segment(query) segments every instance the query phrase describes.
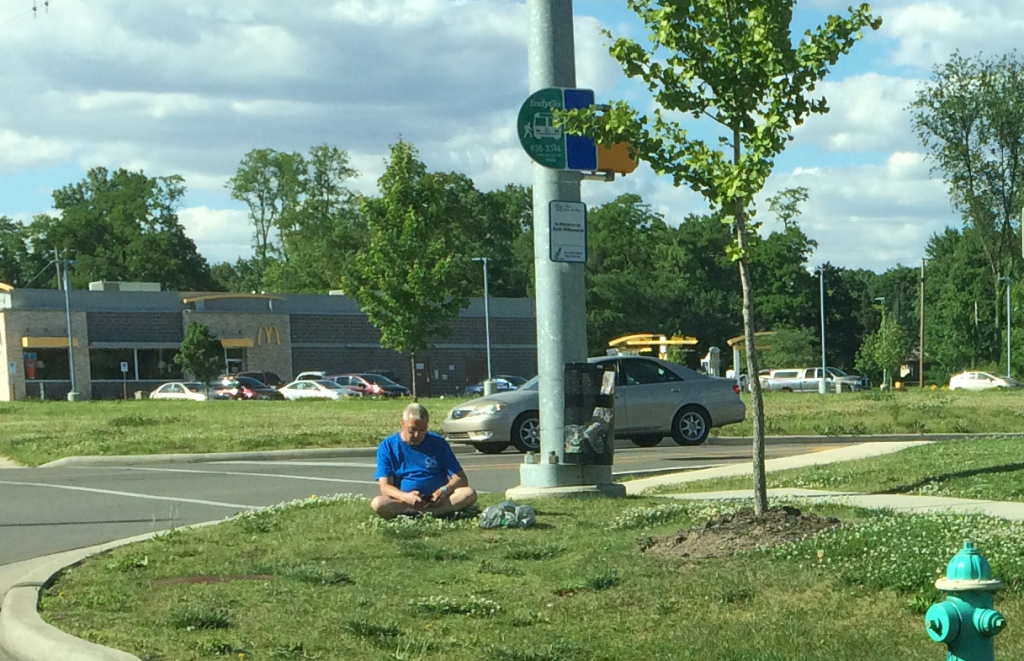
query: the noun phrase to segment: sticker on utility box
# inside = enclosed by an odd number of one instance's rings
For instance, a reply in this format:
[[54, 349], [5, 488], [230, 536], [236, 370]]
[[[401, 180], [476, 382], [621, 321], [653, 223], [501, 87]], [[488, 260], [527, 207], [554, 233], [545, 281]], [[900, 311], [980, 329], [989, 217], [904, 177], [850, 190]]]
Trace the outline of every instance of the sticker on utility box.
[[549, 205], [550, 251], [550, 259], [555, 262], [585, 263], [587, 259], [587, 235], [586, 226], [587, 216], [586, 205], [581, 202], [551, 201]]

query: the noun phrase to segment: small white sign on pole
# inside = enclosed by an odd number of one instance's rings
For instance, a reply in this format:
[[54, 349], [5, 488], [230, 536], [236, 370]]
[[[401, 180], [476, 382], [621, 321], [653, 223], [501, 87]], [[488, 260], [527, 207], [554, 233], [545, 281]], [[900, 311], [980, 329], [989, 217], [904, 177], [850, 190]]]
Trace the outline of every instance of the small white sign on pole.
[[129, 371], [129, 363], [123, 360], [120, 364], [121, 371], [124, 375], [125, 374]]
[[586, 205], [580, 202], [550, 201], [549, 205], [550, 251], [550, 259], [555, 262], [585, 263], [587, 259], [587, 214]]
[[10, 375], [15, 375], [17, 371], [17, 363], [14, 361], [10, 361], [9, 364], [9, 371]]

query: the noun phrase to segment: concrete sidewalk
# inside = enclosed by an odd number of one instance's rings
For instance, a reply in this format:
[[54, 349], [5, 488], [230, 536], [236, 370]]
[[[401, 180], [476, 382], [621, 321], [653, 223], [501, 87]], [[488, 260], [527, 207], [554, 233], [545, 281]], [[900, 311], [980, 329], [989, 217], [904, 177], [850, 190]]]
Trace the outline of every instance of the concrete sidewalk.
[[[932, 441], [899, 441], [895, 442], [878, 442], [866, 443], [802, 455], [766, 460], [764, 469], [768, 472], [861, 459], [887, 454], [913, 447], [930, 443]], [[661, 475], [624, 482], [628, 495], [636, 495], [649, 488], [721, 477], [729, 477], [753, 475], [752, 461], [685, 472]]]
[[[981, 513], [991, 516], [1016, 521], [1024, 520], [1024, 503], [965, 499], [961, 498], [892, 494], [870, 494], [847, 492], [833, 492], [803, 489], [768, 489], [768, 498], [802, 498], [871, 509], [883, 509], [912, 514], [926, 514], [939, 512], [960, 513]], [[665, 494], [660, 497], [683, 500], [727, 500], [752, 499], [751, 490], [738, 490], [705, 493]]]

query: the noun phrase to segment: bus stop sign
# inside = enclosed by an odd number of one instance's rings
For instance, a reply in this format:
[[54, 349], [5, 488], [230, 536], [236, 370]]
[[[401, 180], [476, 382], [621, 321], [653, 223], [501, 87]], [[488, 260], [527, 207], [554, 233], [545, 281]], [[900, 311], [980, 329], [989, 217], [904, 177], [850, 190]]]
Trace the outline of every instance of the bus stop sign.
[[537, 163], [550, 169], [592, 171], [598, 169], [597, 148], [590, 138], [565, 134], [562, 128], [554, 126], [554, 110], [586, 108], [594, 105], [594, 90], [559, 88], [543, 88], [530, 95], [523, 104], [518, 115], [517, 130], [521, 144], [528, 155]]

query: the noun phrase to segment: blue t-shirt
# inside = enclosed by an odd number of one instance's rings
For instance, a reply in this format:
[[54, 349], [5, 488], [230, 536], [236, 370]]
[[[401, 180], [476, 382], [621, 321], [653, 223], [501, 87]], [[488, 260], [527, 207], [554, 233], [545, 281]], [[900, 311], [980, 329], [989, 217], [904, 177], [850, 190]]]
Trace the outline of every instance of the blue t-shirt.
[[375, 479], [391, 477], [394, 485], [404, 492], [419, 491], [421, 495], [427, 497], [439, 488], [447, 483], [451, 476], [463, 470], [447, 442], [441, 435], [431, 432], [427, 433], [424, 439], [419, 445], [413, 446], [401, 439], [400, 434], [396, 432], [382, 441], [378, 448]]

